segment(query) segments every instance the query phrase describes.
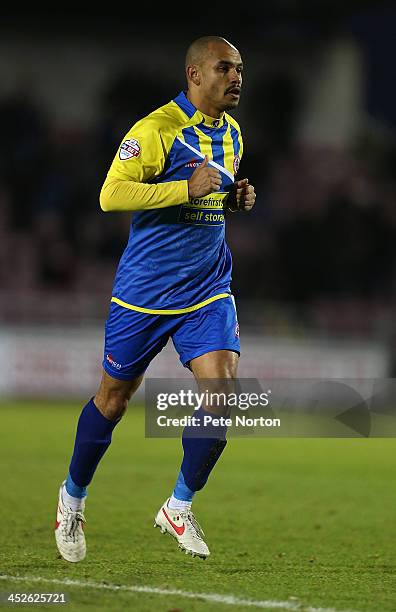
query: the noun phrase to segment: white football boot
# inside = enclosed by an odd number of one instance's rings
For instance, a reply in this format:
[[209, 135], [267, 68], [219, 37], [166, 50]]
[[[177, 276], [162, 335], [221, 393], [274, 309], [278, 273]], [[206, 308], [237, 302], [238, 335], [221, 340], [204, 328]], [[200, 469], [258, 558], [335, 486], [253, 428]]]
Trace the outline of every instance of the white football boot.
[[185, 551], [186, 554], [191, 554], [193, 557], [198, 556], [204, 559], [211, 554], [204, 540], [204, 533], [193, 513], [190, 509], [172, 509], [167, 506], [169, 498], [160, 509], [156, 516], [154, 523], [154, 527], [159, 527], [162, 533], [169, 533], [178, 541], [180, 549]]
[[64, 559], [70, 562], [78, 562], [84, 559], [86, 554], [86, 545], [84, 531], [85, 518], [83, 514], [85, 502], [82, 502], [82, 507], [80, 511], [74, 511], [69, 507], [63, 503], [62, 494], [63, 482], [60, 488], [55, 526], [55, 537], [57, 546], [60, 553]]

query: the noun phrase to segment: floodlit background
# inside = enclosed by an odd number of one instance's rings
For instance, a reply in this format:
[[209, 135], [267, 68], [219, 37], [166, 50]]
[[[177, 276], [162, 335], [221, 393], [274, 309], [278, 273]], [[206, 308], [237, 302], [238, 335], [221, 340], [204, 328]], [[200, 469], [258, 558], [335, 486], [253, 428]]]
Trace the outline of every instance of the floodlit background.
[[[346, 378], [368, 386], [371, 378], [396, 377], [396, 36], [396, 8], [389, 3], [328, 0], [269, 0], [238, 3], [108, 3], [90, 12], [83, 6], [60, 11], [53, 2], [45, 14], [39, 4], [2, 8], [0, 19], [0, 364], [0, 499], [0, 592], [67, 592], [69, 612], [108, 610], [208, 612], [229, 609], [246, 612], [246, 599], [257, 603], [256, 609], [379, 612], [395, 612], [395, 438], [376, 438], [379, 428], [395, 431], [391, 411], [380, 413], [377, 393], [371, 423], [366, 404], [353, 398], [354, 415], [334, 403], [345, 438], [234, 436], [193, 506], [213, 554], [205, 564], [181, 554], [173, 541], [152, 528], [153, 517], [174, 486], [182, 455], [181, 440], [146, 438], [142, 395], [113, 433], [113, 443], [90, 485], [87, 509], [88, 558], [81, 564], [69, 564], [58, 558], [52, 531], [59, 485], [67, 472], [80, 409], [96, 391], [101, 373], [104, 328], [116, 267], [128, 236], [130, 215], [100, 211], [99, 191], [120, 141], [136, 120], [173, 98], [184, 86], [184, 54], [191, 40], [206, 34], [222, 34], [240, 49], [245, 65], [243, 96], [235, 116], [242, 126], [246, 148], [240, 171], [257, 187], [257, 204], [251, 213], [227, 216], [227, 236], [234, 258], [233, 291], [237, 299], [242, 347], [239, 375], [251, 378]], [[177, 378], [192, 375], [181, 367], [171, 342], [151, 365], [147, 375]], [[332, 383], [313, 381], [313, 388], [332, 388]]]
[[[0, 390], [4, 396], [83, 396], [96, 390], [101, 368], [103, 333], [116, 266], [128, 237], [130, 214], [100, 212], [98, 196], [107, 171], [123, 135], [141, 117], [170, 100], [184, 87], [184, 55], [189, 42], [204, 34], [223, 35], [239, 48], [245, 64], [244, 85], [240, 106], [233, 114], [241, 125], [246, 146], [240, 174], [256, 186], [257, 202], [252, 213], [227, 216], [227, 234], [234, 261], [233, 290], [237, 300], [242, 342], [241, 376], [373, 378], [396, 375], [396, 68], [395, 8], [385, 3], [298, 2], [287, 0], [265, 3], [267, 8], [233, 14], [221, 5], [169, 14], [136, 12], [134, 6], [117, 18], [108, 11], [94, 14], [5, 14], [0, 23], [0, 275]], [[186, 376], [170, 343], [147, 372], [159, 376]]]

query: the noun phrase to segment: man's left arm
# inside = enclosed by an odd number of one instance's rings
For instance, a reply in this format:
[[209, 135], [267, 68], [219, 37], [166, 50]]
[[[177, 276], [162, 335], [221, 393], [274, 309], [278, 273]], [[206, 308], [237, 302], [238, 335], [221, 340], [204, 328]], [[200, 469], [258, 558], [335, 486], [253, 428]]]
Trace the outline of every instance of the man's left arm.
[[235, 182], [231, 194], [230, 193], [231, 198], [227, 207], [231, 212], [244, 211], [250, 211], [253, 207], [255, 203], [256, 196], [254, 186], [249, 183], [249, 179], [245, 178]]
[[[245, 178], [240, 180], [235, 180], [231, 188], [227, 201], [226, 207], [230, 212], [245, 211], [249, 211], [253, 208], [256, 197], [254, 186], [250, 185], [248, 179]], [[234, 151], [234, 176], [238, 173], [240, 162], [242, 158], [244, 149], [244, 145], [241, 130], [237, 122], [229, 116], [228, 118], [237, 133], [237, 137], [236, 141], [237, 147]]]

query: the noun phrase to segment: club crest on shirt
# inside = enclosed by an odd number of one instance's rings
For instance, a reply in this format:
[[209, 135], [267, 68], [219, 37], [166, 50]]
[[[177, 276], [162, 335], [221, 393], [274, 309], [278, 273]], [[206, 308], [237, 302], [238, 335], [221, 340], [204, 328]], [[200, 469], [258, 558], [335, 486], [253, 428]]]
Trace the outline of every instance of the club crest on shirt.
[[234, 175], [238, 173], [240, 162], [240, 157], [237, 155], [235, 156], [234, 157], [233, 167], [234, 171]]
[[119, 158], [122, 160], [127, 160], [140, 155], [141, 149], [139, 142], [135, 139], [126, 139], [121, 145], [119, 151]]

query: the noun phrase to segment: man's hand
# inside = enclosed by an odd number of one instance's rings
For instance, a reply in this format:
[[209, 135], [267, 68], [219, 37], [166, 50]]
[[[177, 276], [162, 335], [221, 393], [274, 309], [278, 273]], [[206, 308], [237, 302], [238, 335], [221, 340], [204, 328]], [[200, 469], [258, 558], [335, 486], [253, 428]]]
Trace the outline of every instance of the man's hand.
[[254, 205], [256, 197], [255, 191], [253, 186], [249, 184], [249, 182], [247, 178], [234, 182], [234, 197], [232, 202], [228, 207], [230, 211], [234, 212], [242, 210], [246, 211], [250, 211]]
[[222, 182], [220, 173], [216, 168], [208, 166], [209, 159], [207, 155], [205, 155], [205, 159], [194, 171], [191, 177], [188, 181], [188, 187], [189, 197], [198, 198], [209, 194], [215, 191], [219, 191]]

